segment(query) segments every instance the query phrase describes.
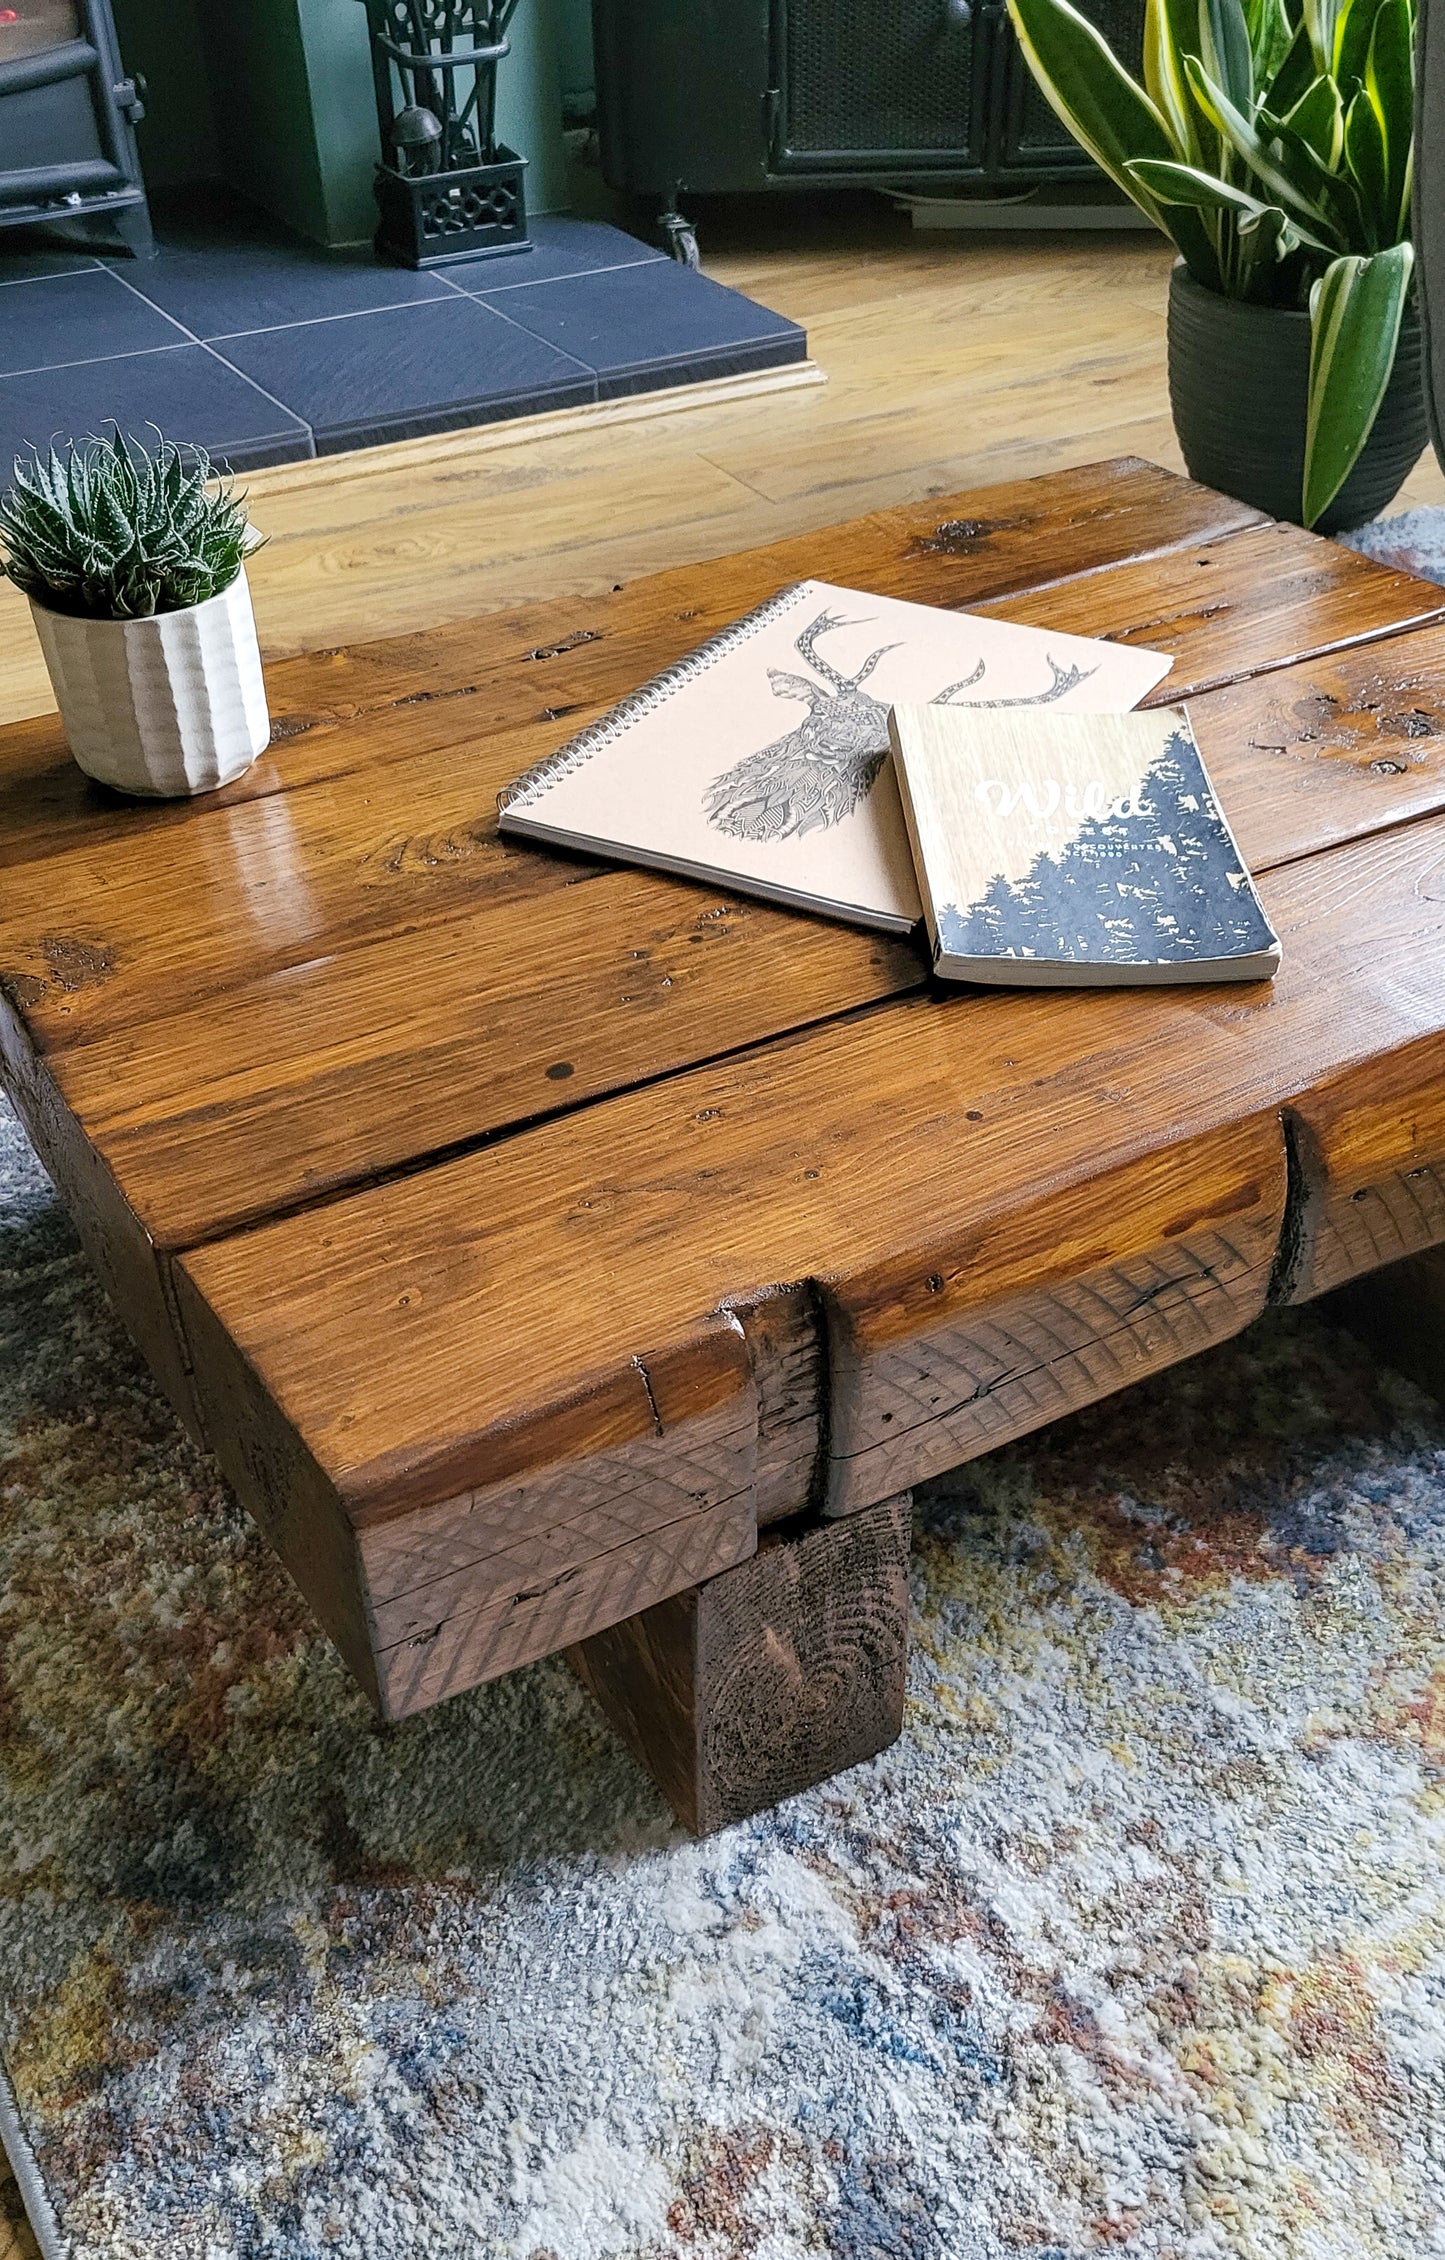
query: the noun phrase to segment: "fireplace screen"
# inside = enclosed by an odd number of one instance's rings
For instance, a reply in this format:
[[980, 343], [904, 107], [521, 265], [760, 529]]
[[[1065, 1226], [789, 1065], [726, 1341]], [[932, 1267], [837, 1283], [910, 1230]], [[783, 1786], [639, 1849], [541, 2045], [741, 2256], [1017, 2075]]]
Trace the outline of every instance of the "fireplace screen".
[[0, 0], [0, 227], [54, 221], [107, 223], [142, 257], [153, 248], [133, 129], [142, 114], [139, 87], [124, 75], [108, 0]]

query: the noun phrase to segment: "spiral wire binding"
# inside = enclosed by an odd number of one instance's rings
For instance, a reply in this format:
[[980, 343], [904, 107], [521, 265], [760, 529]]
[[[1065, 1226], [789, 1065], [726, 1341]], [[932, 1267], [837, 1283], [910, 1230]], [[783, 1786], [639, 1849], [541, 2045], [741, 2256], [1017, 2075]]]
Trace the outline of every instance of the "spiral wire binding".
[[552, 753], [530, 767], [499, 793], [497, 805], [500, 815], [515, 810], [520, 803], [570, 775], [651, 712], [800, 601], [812, 583], [792, 583], [655, 676], [601, 718]]

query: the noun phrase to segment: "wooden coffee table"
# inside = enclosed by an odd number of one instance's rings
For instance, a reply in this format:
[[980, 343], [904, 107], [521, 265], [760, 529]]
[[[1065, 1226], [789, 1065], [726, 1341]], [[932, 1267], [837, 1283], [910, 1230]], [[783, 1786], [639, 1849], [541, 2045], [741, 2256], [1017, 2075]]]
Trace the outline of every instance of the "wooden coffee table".
[[[186, 1423], [206, 1441], [379, 1708], [395, 1718], [562, 1647], [692, 1826], [711, 1827], [882, 1747], [901, 1719], [908, 1486], [1237, 1332], [1269, 1302], [1298, 1302], [1445, 1238], [1445, 594], [1145, 465], [1127, 461], [913, 506], [617, 590], [277, 664], [268, 674], [277, 739], [247, 780], [198, 804], [129, 805], [85, 785], [50, 718], [0, 733], [0, 1049], [6, 1082], [108, 1288]], [[806, 575], [1175, 652], [1160, 700], [1183, 697], [1285, 948], [1274, 985], [1096, 993], [942, 991], [913, 946], [652, 876], [529, 851], [496, 837], [497, 788], [589, 718], [786, 581]]]

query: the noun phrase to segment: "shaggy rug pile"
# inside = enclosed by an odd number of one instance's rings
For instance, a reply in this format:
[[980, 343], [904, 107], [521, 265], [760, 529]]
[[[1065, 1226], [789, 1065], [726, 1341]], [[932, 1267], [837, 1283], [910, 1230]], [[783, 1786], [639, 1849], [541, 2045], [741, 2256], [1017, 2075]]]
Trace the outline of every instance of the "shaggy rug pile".
[[918, 1501], [910, 1701], [903, 1741], [879, 1760], [705, 1844], [685, 1840], [560, 1663], [535, 1667], [395, 1728], [376, 1724], [278, 1566], [148, 1384], [14, 1119], [0, 1110], [0, 2028], [6, 2132], [45, 2251], [75, 2260], [1310, 2260], [1428, 2260], [1445, 2235], [1445, 1414], [1310, 1312], [1271, 1318], [1222, 1351], [933, 1485]]

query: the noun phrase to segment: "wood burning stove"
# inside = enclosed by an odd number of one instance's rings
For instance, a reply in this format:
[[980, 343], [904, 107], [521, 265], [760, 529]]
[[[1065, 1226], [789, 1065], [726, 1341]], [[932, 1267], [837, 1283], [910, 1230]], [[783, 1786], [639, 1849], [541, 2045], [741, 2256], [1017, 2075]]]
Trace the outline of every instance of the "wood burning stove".
[[149, 257], [154, 249], [134, 133], [142, 112], [140, 86], [123, 71], [109, 0], [0, 0], [0, 227], [58, 221], [85, 222], [87, 232], [108, 224], [136, 256]]

